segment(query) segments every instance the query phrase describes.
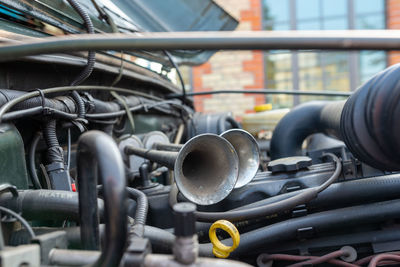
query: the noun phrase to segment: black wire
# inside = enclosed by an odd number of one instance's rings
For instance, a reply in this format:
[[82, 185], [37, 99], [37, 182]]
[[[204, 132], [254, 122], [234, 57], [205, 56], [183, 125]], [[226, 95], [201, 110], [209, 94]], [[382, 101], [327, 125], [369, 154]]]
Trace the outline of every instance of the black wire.
[[78, 118], [83, 119], [84, 119], [86, 110], [85, 109], [85, 104], [79, 93], [76, 91], [72, 91], [72, 96], [76, 103], [77, 103], [78, 117]]
[[72, 129], [68, 128], [67, 133], [67, 171], [71, 170], [70, 169], [71, 157], [71, 130]]
[[74, 119], [78, 118], [78, 115], [76, 114], [69, 113], [51, 108], [45, 107], [44, 109], [41, 105], [37, 107], [29, 108], [27, 109], [14, 111], [4, 114], [3, 119], [3, 121], [8, 121], [17, 119], [30, 116], [42, 114], [45, 110], [46, 115], [51, 115], [56, 118], [67, 119], [73, 120]]
[[168, 51], [164, 50], [163, 51], [168, 58], [169, 60], [176, 70], [177, 74], [181, 84], [182, 92], [182, 104], [185, 104], [186, 102], [186, 90], [182, 75], [179, 68]]
[[342, 165], [340, 160], [338, 157], [331, 153], [324, 153], [323, 156], [327, 156], [331, 157], [334, 161], [336, 166], [335, 170], [331, 177], [321, 185], [318, 188], [318, 193], [322, 192], [324, 190], [328, 187], [335, 181], [336, 181], [340, 174], [342, 169]]
[[[164, 99], [146, 93], [135, 91], [128, 89], [116, 87], [102, 86], [93, 85], [91, 86], [68, 86], [48, 88], [40, 91], [44, 94], [55, 93], [59, 93], [63, 92], [76, 90], [77, 91], [97, 90], [104, 91], [115, 91], [128, 94], [144, 97], [153, 100], [159, 101], [163, 101]], [[2, 121], [4, 114], [13, 107], [18, 104], [24, 101], [37, 96], [40, 94], [37, 90], [35, 91], [29, 92], [9, 101], [0, 107], [0, 121]]]
[[[93, 51], [89, 51], [88, 53], [87, 64], [83, 70], [81, 72], [75, 79], [71, 84], [72, 85], [78, 85], [88, 78], [92, 72], [94, 67], [95, 61], [95, 52]], [[73, 0], [67, 0], [69, 3], [74, 9], [81, 17], [86, 27], [89, 34], [94, 34], [94, 27], [92, 22], [88, 14], [77, 1]]]
[[32, 239], [36, 237], [36, 236], [32, 228], [29, 224], [23, 217], [11, 210], [7, 208], [0, 206], [0, 211], [3, 213], [5, 213], [17, 219], [26, 229], [29, 233]]
[[[39, 106], [27, 109], [9, 112], [3, 115], [3, 121], [8, 121], [30, 116], [41, 114], [45, 109], [47, 114], [48, 115], [52, 115], [52, 117], [70, 120], [78, 119], [78, 115], [76, 114], [69, 113], [51, 108]], [[161, 112], [168, 114], [172, 114], [160, 108], [158, 106], [167, 105], [171, 105], [177, 107], [181, 110], [185, 112], [189, 117], [191, 114], [184, 106], [180, 104], [170, 100], [166, 100], [153, 104], [144, 104], [137, 106], [129, 108], [130, 111], [137, 111], [143, 109], [156, 109]], [[115, 118], [126, 114], [126, 110], [120, 110], [120, 111], [104, 113], [90, 114], [85, 114], [85, 118], [92, 122], [102, 124], [113, 124], [117, 122], [115, 120], [107, 121], [95, 120], [100, 119]]]
[[29, 156], [29, 168], [30, 174], [32, 181], [33, 184], [36, 189], [41, 189], [42, 187], [40, 183], [39, 179], [37, 175], [35, 164], [35, 156], [36, 150], [38, 143], [41, 138], [41, 133], [37, 131], [31, 142], [29, 149], [28, 158]]
[[[342, 169], [342, 164], [338, 157], [331, 153], [324, 154], [331, 157], [336, 163], [336, 168], [334, 172], [330, 178], [325, 182], [321, 185], [317, 187], [309, 188], [298, 194], [283, 200], [258, 207], [251, 208], [240, 210], [235, 210], [223, 212], [204, 212], [196, 211], [196, 220], [203, 222], [213, 222], [220, 219], [225, 219], [231, 221], [239, 221], [252, 219], [270, 215], [293, 209], [295, 207], [299, 205], [304, 204], [317, 197], [320, 192], [324, 190], [335, 181], [336, 181], [340, 174]], [[173, 204], [176, 199], [173, 195], [170, 199], [170, 204]]]
[[[181, 104], [171, 101], [167, 100], [166, 101], [162, 101], [154, 104], [148, 105], [150, 104], [143, 104], [133, 107], [129, 108], [130, 111], [137, 111], [143, 109], [154, 109], [162, 105], [173, 105], [188, 113], [189, 115], [189, 111], [184, 108]], [[120, 111], [104, 113], [90, 114], [86, 114], [86, 118], [89, 120], [96, 119], [102, 119], [113, 118], [121, 116], [126, 114], [126, 110], [120, 110]]]
[[[102, 119], [113, 118], [121, 116], [126, 114], [126, 110], [121, 110], [119, 111], [111, 112], [92, 114], [86, 114], [86, 118], [89, 120], [94, 119]], [[139, 110], [143, 108], [143, 105], [138, 105], [140, 106], [137, 106], [129, 108], [130, 111], [135, 111]]]
[[[30, 116], [41, 114], [45, 109], [47, 114], [47, 115], [51, 115], [56, 118], [71, 120], [77, 119], [78, 115], [62, 111], [47, 107], [43, 109], [44, 107], [40, 106], [27, 109], [9, 112], [3, 115], [3, 121], [8, 121]], [[93, 121], [96, 119], [113, 118], [121, 116], [126, 114], [126, 110], [120, 110], [120, 111], [105, 113], [89, 114], [85, 114], [85, 118], [93, 122], [107, 124], [113, 124], [113, 121]], [[158, 107], [162, 105], [171, 105], [175, 106], [184, 111], [189, 115], [190, 113], [184, 106], [178, 103], [174, 102], [170, 100], [166, 100], [151, 105], [147, 104], [143, 104], [139, 106], [132, 107], [128, 110], [132, 111], [136, 111], [144, 108], [149, 109], [153, 109]], [[166, 112], [160, 109], [159, 109], [159, 111]]]
[[[88, 51], [87, 63], [85, 67], [75, 79], [71, 84], [73, 86], [78, 85], [84, 81], [90, 76], [93, 71], [94, 66], [95, 62], [95, 51]], [[86, 27], [89, 34], [94, 34], [94, 27], [92, 22], [88, 14], [77, 1], [73, 0], [67, 0], [70, 4], [81, 17]], [[78, 118], [84, 119], [85, 115], [85, 104], [78, 92], [72, 91], [73, 98], [77, 104], [78, 114]]]
[[36, 107], [22, 110], [13, 111], [3, 115], [3, 121], [8, 121], [17, 119], [29, 116], [37, 115], [42, 113], [43, 109], [44, 108], [41, 106]]

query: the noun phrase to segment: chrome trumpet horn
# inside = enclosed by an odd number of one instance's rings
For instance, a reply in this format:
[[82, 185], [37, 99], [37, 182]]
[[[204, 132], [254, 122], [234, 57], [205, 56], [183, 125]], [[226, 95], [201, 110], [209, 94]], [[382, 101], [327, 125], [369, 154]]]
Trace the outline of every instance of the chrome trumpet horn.
[[[239, 162], [239, 171], [238, 178], [236, 183], [235, 188], [239, 188], [244, 186], [250, 182], [255, 176], [258, 170], [260, 162], [260, 153], [258, 145], [256, 141], [252, 135], [246, 131], [241, 129], [230, 129], [219, 135], [229, 141], [235, 150], [238, 156]], [[153, 146], [155, 149], [167, 151], [178, 151], [184, 146], [182, 145], [160, 143], [155, 143]]]
[[258, 145], [256, 141], [252, 135], [246, 131], [241, 129], [232, 129], [224, 132], [219, 136], [224, 138], [230, 142], [234, 148], [238, 156], [239, 162], [239, 171], [238, 178], [236, 183], [235, 188], [239, 188], [244, 186], [250, 182], [255, 176], [258, 170], [260, 162], [260, 153]]
[[237, 153], [231, 143], [226, 139], [214, 134], [203, 134], [194, 137], [184, 144], [178, 152], [169, 151], [151, 150], [129, 146], [124, 149], [126, 154], [134, 154], [164, 165], [169, 168], [174, 170], [176, 184], [180, 192], [189, 200], [200, 205], [209, 205], [214, 204], [224, 199], [234, 188], [238, 179], [239, 167], [239, 161]]

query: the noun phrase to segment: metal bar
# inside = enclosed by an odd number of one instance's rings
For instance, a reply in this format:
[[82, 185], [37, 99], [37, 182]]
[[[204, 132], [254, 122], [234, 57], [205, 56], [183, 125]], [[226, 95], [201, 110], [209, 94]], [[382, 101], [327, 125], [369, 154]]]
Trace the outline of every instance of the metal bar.
[[242, 31], [232, 32], [228, 31], [220, 32], [176, 32], [154, 33], [135, 33], [123, 34], [119, 33], [107, 34], [82, 34], [59, 37], [49, 37], [17, 44], [13, 44], [0, 46], [0, 61], [9, 61], [21, 57], [42, 54], [90, 50], [160, 50], [189, 49], [214, 50], [218, 49], [235, 50], [243, 50], [258, 49], [262, 50], [279, 49], [301, 50], [306, 49], [341, 50], [395, 50], [400, 48], [400, 30], [367, 30], [359, 31], [256, 31], [250, 32]]
[[[298, 51], [291, 51], [291, 62], [292, 82], [292, 86], [293, 90], [299, 91], [300, 89], [299, 68], [299, 58]], [[295, 0], [291, 0], [290, 3], [290, 29], [293, 31], [297, 30], [297, 12], [296, 8], [297, 1]], [[300, 103], [300, 99], [298, 95], [294, 93], [293, 98], [293, 106], [295, 106], [299, 104]]]
[[[264, 89], [258, 89], [254, 90], [221, 90], [211, 91], [191, 92], [187, 93], [187, 96], [207, 95], [216, 94], [239, 94], [243, 93], [250, 94], [277, 94], [298, 95], [321, 96], [338, 97], [346, 97], [350, 96], [353, 92], [346, 92], [324, 91], [310, 91], [288, 90], [284, 90]], [[181, 94], [171, 94], [166, 97], [170, 98], [174, 98], [181, 97]]]
[[[350, 75], [349, 74], [350, 91], [354, 91], [359, 83], [360, 79], [359, 74], [359, 53], [355, 51], [351, 51], [348, 56], [349, 67], [349, 71]], [[355, 13], [354, 0], [348, 0], [347, 6], [348, 8], [348, 28], [352, 30], [353, 29], [355, 29]]]

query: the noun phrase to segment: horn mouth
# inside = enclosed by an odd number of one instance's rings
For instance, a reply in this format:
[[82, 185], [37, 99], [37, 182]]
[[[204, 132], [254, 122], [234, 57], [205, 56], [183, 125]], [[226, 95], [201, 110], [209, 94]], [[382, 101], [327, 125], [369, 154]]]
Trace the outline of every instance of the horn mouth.
[[230, 142], [236, 151], [239, 161], [239, 170], [238, 179], [235, 188], [239, 188], [244, 186], [250, 182], [255, 176], [258, 170], [260, 162], [260, 153], [258, 145], [256, 141], [253, 136], [246, 131], [241, 129], [232, 129], [222, 133], [221, 136]]
[[175, 173], [175, 181], [181, 193], [189, 200], [200, 205], [209, 205], [217, 203], [227, 197], [234, 188], [237, 181], [239, 168], [239, 160], [235, 150], [231, 144], [226, 139], [214, 134], [202, 134], [191, 139], [184, 145], [180, 151], [174, 167]]

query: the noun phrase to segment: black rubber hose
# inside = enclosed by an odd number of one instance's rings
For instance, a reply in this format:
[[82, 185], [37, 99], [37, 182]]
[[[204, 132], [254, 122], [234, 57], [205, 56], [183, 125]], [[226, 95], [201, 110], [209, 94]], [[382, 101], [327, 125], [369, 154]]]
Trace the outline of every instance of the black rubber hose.
[[127, 191], [130, 198], [136, 200], [136, 211], [134, 221], [134, 225], [132, 231], [137, 235], [143, 238], [144, 226], [146, 223], [147, 216], [148, 210], [148, 200], [146, 194], [139, 190], [134, 188], [126, 187]]
[[41, 189], [42, 187], [40, 183], [39, 178], [36, 171], [35, 157], [36, 153], [36, 149], [39, 142], [42, 136], [40, 132], [36, 132], [30, 144], [29, 149], [28, 155], [29, 161], [29, 170], [31, 178], [33, 184], [36, 189]]
[[[87, 64], [83, 70], [81, 72], [75, 79], [71, 84], [73, 86], [81, 84], [81, 83], [89, 77], [93, 70], [93, 69], [95, 62], [95, 52], [93, 51], [89, 51], [88, 53]], [[81, 17], [86, 27], [89, 34], [94, 34], [94, 27], [92, 22], [88, 14], [77, 1], [73, 0], [67, 0], [68, 2], [75, 10]]]
[[288, 198], [282, 200], [278, 202], [271, 203], [267, 205], [255, 208], [250, 208], [242, 210], [235, 210], [223, 212], [196, 212], [196, 220], [200, 222], [214, 222], [218, 220], [225, 219], [231, 221], [240, 221], [258, 218], [260, 217], [267, 216], [286, 211], [292, 209], [297, 206], [306, 203], [310, 201], [316, 197], [318, 193], [316, 188], [309, 188], [300, 193]]
[[[228, 115], [223, 115], [225, 116], [221, 116], [218, 120], [218, 129], [219, 133], [222, 133], [226, 131], [227, 130], [234, 128], [241, 128], [239, 124], [233, 117]], [[227, 124], [228, 122], [231, 127], [227, 128]]]
[[322, 104], [305, 104], [294, 109], [285, 116], [278, 124], [271, 141], [271, 157], [274, 159], [282, 157], [297, 155], [301, 153], [301, 144], [305, 137], [316, 132], [326, 132], [341, 138], [355, 157], [373, 167], [388, 171], [400, 171], [400, 165], [400, 125], [398, 121], [400, 114], [400, 79], [400, 64], [396, 64], [377, 74], [364, 84], [345, 102], [334, 102]]
[[[99, 113], [103, 113], [116, 112], [121, 110], [121, 109], [117, 102], [112, 101], [108, 102], [102, 101], [97, 99], [93, 99], [92, 102], [94, 107], [93, 108], [90, 113], [95, 113], [93, 114]], [[140, 102], [139, 103], [140, 105]]]
[[[239, 247], [230, 256], [235, 257], [247, 254], [261, 247], [267, 247], [285, 241], [297, 239], [299, 229], [310, 227], [314, 229], [314, 233], [320, 233], [329, 231], [336, 228], [343, 228], [343, 225], [352, 226], [382, 222], [392, 219], [400, 218], [398, 211], [400, 207], [400, 200], [387, 201], [333, 210], [326, 211], [288, 220], [267, 226], [245, 233], [241, 234]], [[175, 240], [175, 235], [164, 230], [153, 227], [145, 226], [145, 237], [149, 238], [156, 248], [164, 252], [171, 252], [172, 246]], [[203, 244], [199, 244], [199, 255], [213, 257], [212, 248], [212, 243], [207, 243]], [[231, 244], [232, 240], [221, 240], [225, 244]]]
[[[45, 106], [54, 109], [65, 112], [72, 113], [76, 112], [76, 108], [74, 100], [70, 97], [66, 96], [60, 96], [52, 99], [46, 98], [42, 99], [40, 96], [36, 96], [23, 101], [15, 105], [11, 110], [23, 110], [35, 107]], [[0, 107], [12, 100], [22, 96], [26, 94], [26, 91], [21, 91], [5, 89], [0, 89]], [[44, 99], [44, 104], [43, 102]]]
[[[29, 220], [68, 220], [79, 221], [79, 203], [78, 194], [74, 192], [55, 190], [24, 190], [18, 191], [19, 195], [16, 197], [11, 193], [4, 193], [0, 195], [0, 205], [8, 208], [18, 213], [21, 213], [23, 217]], [[104, 206], [102, 199], [97, 199], [97, 205], [99, 212], [100, 218], [103, 218]]]
[[97, 170], [99, 171], [99, 175], [103, 189], [105, 211], [104, 215], [106, 228], [105, 233], [105, 244], [100, 257], [94, 266], [118, 266], [123, 255], [126, 244], [127, 236], [127, 220], [125, 178], [124, 164], [119, 150], [113, 139], [105, 133], [98, 131], [90, 131], [81, 135], [78, 141], [77, 156], [77, 160], [79, 203], [79, 209], [81, 229], [81, 235], [83, 247], [90, 250], [98, 249], [99, 245], [99, 226], [96, 201], [97, 201]]
[[325, 247], [342, 247], [345, 245], [357, 246], [360, 244], [364, 244], [368, 243], [373, 244], [393, 242], [397, 242], [400, 238], [400, 231], [393, 231], [393, 229], [385, 229], [381, 230], [371, 231], [366, 231], [351, 233], [328, 236], [305, 240], [296, 240], [285, 242], [280, 243], [282, 244], [272, 244], [264, 250], [270, 253], [286, 251], [298, 251], [302, 248], [308, 248], [309, 250], [318, 249]]
[[[273, 244], [279, 243], [296, 238], [298, 234], [298, 229], [308, 228], [312, 228], [315, 233], [320, 233], [326, 231], [330, 231], [335, 228], [343, 228], [344, 224], [347, 227], [386, 221], [391, 219], [400, 218], [398, 211], [400, 207], [400, 200], [394, 200], [392, 201], [382, 202], [339, 209], [321, 212], [294, 219], [288, 220], [253, 230], [253, 231], [241, 234], [240, 245], [231, 255], [234, 257], [248, 253], [255, 249]], [[203, 249], [209, 248], [209, 255], [211, 255], [211, 247], [208, 243]]]
[[[356, 205], [391, 200], [398, 198], [398, 193], [400, 189], [400, 174], [393, 174], [382, 176], [365, 178], [337, 183], [334, 183], [325, 190], [319, 193], [317, 197], [306, 204], [307, 211], [311, 213], [326, 210]], [[278, 195], [233, 209], [232, 211], [237, 211], [261, 207], [284, 200], [306, 191], [307, 189], [306, 189]], [[211, 225], [210, 223], [196, 223], [196, 228], [197, 232], [201, 232], [208, 233], [208, 230]], [[250, 224], [254, 222], [246, 220], [238, 222], [239, 227], [242, 222]]]
[[292, 156], [302, 155], [302, 144], [307, 137], [315, 133], [324, 133], [338, 137], [340, 137], [340, 117], [341, 111], [345, 102], [343, 101], [330, 102], [322, 101], [315, 101], [300, 105], [292, 110], [281, 119], [274, 130], [270, 145], [270, 150], [271, 158], [275, 159]]
[[299, 205], [307, 203], [313, 199], [317, 197], [317, 195], [331, 185], [335, 181], [336, 181], [340, 174], [342, 169], [341, 162], [336, 156], [330, 153], [326, 153], [336, 162], [336, 168], [334, 172], [330, 178], [325, 182], [321, 185], [317, 187], [307, 189], [293, 196], [266, 205], [253, 208], [242, 209], [223, 212], [196, 212], [196, 220], [202, 222], [214, 222], [218, 220], [223, 219], [231, 221], [239, 221], [253, 219], [271, 215], [289, 210]]
[[[398, 197], [398, 193], [400, 189], [400, 175], [398, 174], [389, 175], [365, 178], [337, 183], [333, 184], [325, 190], [318, 194], [317, 198], [307, 203], [307, 208], [313, 210], [318, 209], [320, 210], [335, 207], [342, 207], [348, 205], [353, 205], [368, 202], [381, 201], [394, 199]], [[308, 189], [304, 189], [302, 190], [278, 195], [243, 206], [239, 207], [233, 210], [240, 210], [259, 207], [283, 200], [305, 191]]]

